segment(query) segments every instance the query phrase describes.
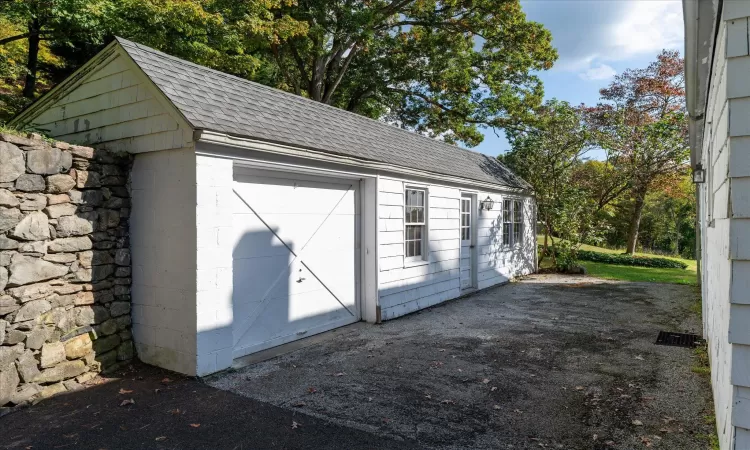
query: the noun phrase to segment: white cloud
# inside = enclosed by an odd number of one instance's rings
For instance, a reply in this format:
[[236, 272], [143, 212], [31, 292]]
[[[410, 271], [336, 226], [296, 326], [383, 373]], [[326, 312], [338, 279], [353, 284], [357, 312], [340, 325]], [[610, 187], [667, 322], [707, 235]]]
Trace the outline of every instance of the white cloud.
[[610, 44], [615, 49], [620, 51], [616, 54], [610, 56], [616, 59], [623, 59], [636, 54], [653, 53], [663, 49], [681, 49], [683, 44], [683, 23], [681, 3], [676, 1], [660, 1], [649, 0], [645, 1], [631, 2], [628, 13], [613, 27]]
[[610, 64], [644, 56], [652, 58], [662, 49], [681, 49], [683, 44], [682, 4], [679, 0], [604, 0], [598, 1], [582, 0], [530, 0], [522, 2], [528, 18], [542, 23], [552, 32], [553, 42], [559, 53], [559, 59], [553, 69], [579, 73], [580, 78], [589, 80], [604, 79], [604, 75], [613, 71]]
[[588, 81], [601, 80], [606, 80], [611, 78], [618, 73], [616, 70], [610, 66], [606, 64], [599, 64], [598, 66], [589, 68], [589, 69], [579, 74], [579, 77], [583, 79]]

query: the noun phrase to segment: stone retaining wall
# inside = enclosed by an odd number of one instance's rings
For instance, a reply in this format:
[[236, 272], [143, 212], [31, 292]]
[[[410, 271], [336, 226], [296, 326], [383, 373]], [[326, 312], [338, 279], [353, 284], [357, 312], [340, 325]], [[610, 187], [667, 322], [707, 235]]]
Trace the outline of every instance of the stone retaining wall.
[[99, 372], [113, 370], [133, 357], [130, 310], [131, 269], [128, 236], [129, 196], [127, 183], [132, 157], [59, 142], [47, 142], [37, 135], [23, 137], [0, 133], [0, 409], [22, 404], [59, 393], [79, 389]]

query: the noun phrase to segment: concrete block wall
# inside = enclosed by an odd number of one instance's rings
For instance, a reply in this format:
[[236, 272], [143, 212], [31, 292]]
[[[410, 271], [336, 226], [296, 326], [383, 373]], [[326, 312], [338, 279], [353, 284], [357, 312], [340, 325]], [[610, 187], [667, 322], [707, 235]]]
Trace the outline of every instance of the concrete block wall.
[[131, 241], [133, 272], [133, 333], [139, 358], [144, 362], [186, 374], [195, 375], [197, 358], [196, 345], [196, 249], [195, 206], [196, 202], [195, 173], [196, 156], [192, 146], [181, 149], [142, 153], [135, 156], [131, 179], [132, 198]]
[[115, 370], [133, 359], [130, 292], [131, 274], [128, 229], [130, 202], [127, 182], [131, 159], [130, 155], [116, 155], [106, 151], [44, 140], [37, 136], [27, 137], [0, 133], [0, 415], [10, 406], [18, 406], [57, 394], [80, 389], [100, 372]]
[[233, 177], [233, 161], [229, 159], [198, 154], [196, 164], [196, 203], [195, 207], [197, 239], [196, 257], [198, 262], [196, 269], [197, 291], [197, 375], [209, 374], [230, 367], [232, 363], [233, 337], [232, 331], [233, 319], [232, 289], [233, 283], [233, 264], [232, 203], [235, 194], [232, 189]]

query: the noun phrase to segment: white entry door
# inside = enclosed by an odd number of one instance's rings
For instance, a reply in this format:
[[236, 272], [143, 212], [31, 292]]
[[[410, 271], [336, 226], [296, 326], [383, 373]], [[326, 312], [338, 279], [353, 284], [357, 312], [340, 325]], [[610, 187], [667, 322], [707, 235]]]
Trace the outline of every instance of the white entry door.
[[474, 256], [475, 247], [474, 242], [474, 224], [475, 220], [472, 194], [463, 194], [460, 201], [460, 215], [461, 219], [460, 224], [460, 237], [461, 241], [460, 260], [460, 286], [462, 290], [474, 288], [474, 275], [473, 270], [475, 257]]
[[234, 354], [235, 358], [358, 321], [360, 317], [358, 305], [360, 258], [360, 220], [358, 194], [359, 182], [281, 173], [236, 170], [234, 185], [233, 222], [234, 239], [233, 266]]

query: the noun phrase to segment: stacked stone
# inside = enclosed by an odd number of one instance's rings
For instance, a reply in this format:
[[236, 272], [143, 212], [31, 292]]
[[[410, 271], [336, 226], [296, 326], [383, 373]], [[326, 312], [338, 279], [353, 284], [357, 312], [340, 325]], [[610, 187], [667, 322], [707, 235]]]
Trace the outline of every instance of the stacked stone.
[[25, 137], [0, 133], [0, 409], [33, 401], [59, 393], [78, 389], [99, 372], [115, 369], [133, 358], [133, 347], [130, 329], [130, 258], [128, 236], [129, 194], [126, 186], [131, 160], [128, 156], [60, 142], [49, 143], [33, 133]]

